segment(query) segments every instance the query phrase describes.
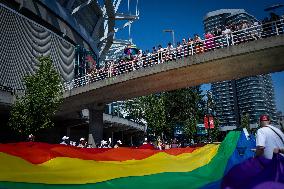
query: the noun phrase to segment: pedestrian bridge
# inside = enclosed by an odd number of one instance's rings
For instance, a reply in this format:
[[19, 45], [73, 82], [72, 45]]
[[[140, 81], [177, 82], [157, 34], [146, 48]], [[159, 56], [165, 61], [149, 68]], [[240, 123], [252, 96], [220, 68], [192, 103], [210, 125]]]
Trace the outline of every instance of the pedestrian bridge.
[[102, 104], [115, 101], [128, 99], [159, 92], [166, 91], [220, 81], [235, 79], [262, 74], [265, 74], [284, 70], [284, 35], [279, 35], [257, 40], [210, 51], [204, 53], [186, 57], [177, 60], [155, 65], [151, 67], [141, 69], [128, 73], [87, 84], [83, 86], [71, 89], [64, 92], [64, 101], [61, 107], [62, 112], [67, 112], [81, 109], [90, 104]]

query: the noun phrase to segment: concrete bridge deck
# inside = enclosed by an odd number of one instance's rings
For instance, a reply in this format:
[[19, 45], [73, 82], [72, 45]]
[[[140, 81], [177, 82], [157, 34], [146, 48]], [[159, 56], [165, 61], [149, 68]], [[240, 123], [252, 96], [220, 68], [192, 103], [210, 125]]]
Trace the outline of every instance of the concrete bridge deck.
[[220, 81], [235, 79], [261, 74], [282, 71], [284, 70], [284, 35], [274, 36], [240, 44], [195, 55], [169, 62], [142, 69], [125, 74], [99, 81], [64, 92], [64, 101], [59, 114], [64, 114], [84, 108], [91, 104], [100, 105], [110, 102], [127, 99], [159, 92], [166, 91]]

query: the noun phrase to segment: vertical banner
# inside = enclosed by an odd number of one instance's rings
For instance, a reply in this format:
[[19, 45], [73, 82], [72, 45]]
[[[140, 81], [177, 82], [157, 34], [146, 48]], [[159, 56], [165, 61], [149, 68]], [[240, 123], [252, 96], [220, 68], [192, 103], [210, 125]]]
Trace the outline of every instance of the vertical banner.
[[214, 121], [213, 116], [209, 115], [205, 115], [204, 118], [204, 125], [206, 129], [213, 128], [214, 128]]

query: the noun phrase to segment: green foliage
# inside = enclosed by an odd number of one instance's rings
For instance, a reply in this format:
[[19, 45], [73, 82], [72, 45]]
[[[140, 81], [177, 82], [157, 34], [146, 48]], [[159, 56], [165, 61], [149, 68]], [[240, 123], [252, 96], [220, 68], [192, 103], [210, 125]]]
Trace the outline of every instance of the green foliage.
[[143, 124], [144, 114], [145, 111], [144, 111], [142, 107], [143, 103], [141, 100], [142, 100], [142, 97], [138, 98], [135, 98], [131, 100], [126, 101], [124, 106], [123, 109], [127, 114], [126, 118], [131, 120], [139, 124]]
[[174, 128], [177, 123], [183, 126], [184, 133], [188, 138], [192, 138], [196, 132], [196, 124], [202, 120], [203, 116], [203, 103], [200, 87], [194, 87], [192, 88], [188, 88], [171, 91], [158, 94], [140, 97], [127, 102], [125, 108], [129, 118], [136, 122], [141, 123], [143, 120], [147, 122], [148, 130], [154, 133], [160, 137], [162, 133], [167, 137], [173, 137]]
[[147, 126], [152, 129], [153, 132], [159, 136], [164, 132], [168, 132], [170, 129], [167, 127], [165, 113], [165, 103], [164, 94], [160, 94], [158, 95], [151, 95], [147, 97], [142, 97], [141, 100], [143, 104], [142, 104], [144, 111], [144, 116], [147, 123]]
[[11, 114], [9, 122], [9, 126], [16, 131], [25, 134], [34, 133], [41, 129], [51, 127], [55, 124], [51, 121], [62, 100], [63, 90], [61, 83], [60, 75], [57, 72], [53, 66], [51, 59], [48, 57], [41, 57], [38, 59], [39, 63], [39, 68], [35, 74], [28, 76], [24, 77], [25, 89], [25, 93], [22, 97], [18, 97], [11, 110]]
[[198, 123], [195, 117], [190, 118], [186, 119], [183, 123], [184, 123], [183, 131], [185, 135], [188, 139], [190, 139], [194, 138], [195, 135], [197, 130], [196, 127], [197, 123]]
[[249, 114], [244, 114], [241, 118], [241, 127], [244, 128], [246, 128], [249, 132], [250, 130], [250, 118]]
[[158, 135], [160, 135], [164, 132], [165, 132], [169, 129], [167, 126], [165, 117], [165, 113], [164, 94], [160, 94], [158, 95], [152, 95], [140, 97], [127, 102], [126, 103], [125, 110], [128, 114], [128, 117], [134, 121], [138, 123], [143, 123], [143, 120], [147, 122], [147, 125], [150, 130], [154, 133]]
[[191, 138], [195, 135], [196, 131], [196, 126], [198, 122], [202, 121], [203, 115], [203, 111], [202, 107], [204, 103], [202, 99], [202, 97], [200, 87], [191, 87], [193, 88], [177, 89], [179, 90], [170, 91], [165, 93], [166, 107], [167, 122], [171, 124], [171, 125], [175, 125], [175, 123], [180, 123], [182, 124], [184, 133], [187, 138]]

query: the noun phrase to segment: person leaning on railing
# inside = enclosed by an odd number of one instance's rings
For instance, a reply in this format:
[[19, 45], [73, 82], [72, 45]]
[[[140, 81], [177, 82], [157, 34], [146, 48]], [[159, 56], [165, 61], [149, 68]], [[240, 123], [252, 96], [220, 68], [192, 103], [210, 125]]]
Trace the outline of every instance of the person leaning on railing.
[[196, 54], [203, 53], [204, 49], [203, 48], [203, 43], [201, 39], [198, 34], [195, 34], [194, 36], [194, 40], [195, 52]]

